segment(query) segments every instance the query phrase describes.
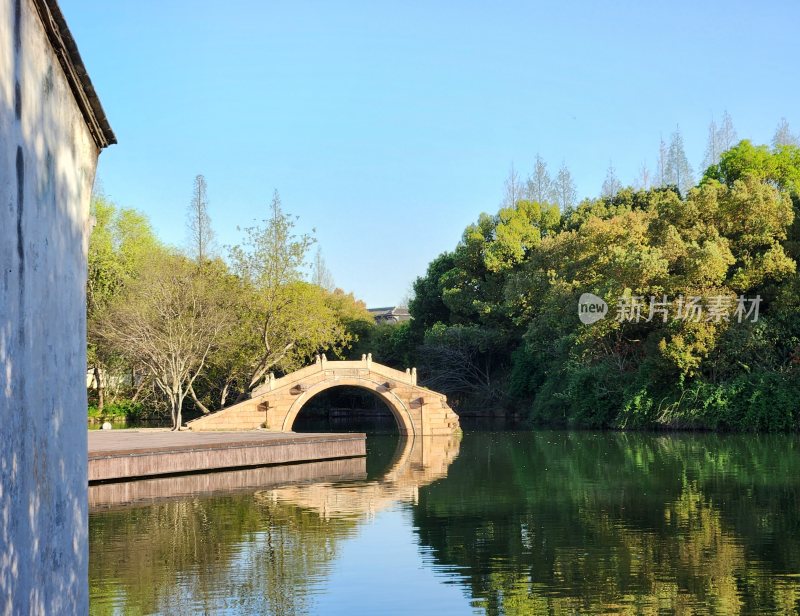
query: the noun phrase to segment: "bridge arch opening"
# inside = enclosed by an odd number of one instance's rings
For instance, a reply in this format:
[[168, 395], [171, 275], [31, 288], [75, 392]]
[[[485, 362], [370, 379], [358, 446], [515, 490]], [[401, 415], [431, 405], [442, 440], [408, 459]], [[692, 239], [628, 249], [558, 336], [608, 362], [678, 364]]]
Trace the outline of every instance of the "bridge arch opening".
[[[414, 428], [409, 411], [403, 402], [384, 385], [362, 379], [355, 378], [320, 382], [301, 394], [293, 403], [285, 419], [282, 427], [283, 431], [321, 431], [312, 429], [311, 425], [320, 423], [313, 420], [326, 413], [331, 418], [331, 411], [341, 419], [340, 424], [345, 425], [348, 419], [359, 415], [372, 414], [379, 424], [383, 423], [384, 427], [391, 427], [393, 423], [381, 422], [379, 417], [391, 418], [400, 435], [414, 436]], [[356, 408], [359, 401], [375, 401], [371, 408]], [[331, 404], [340, 404], [344, 406], [331, 408]], [[339, 428], [330, 431], [347, 431]], [[347, 403], [352, 405], [348, 413]], [[361, 429], [357, 431], [369, 431]]]
[[348, 386], [330, 387], [313, 396], [303, 405], [295, 419], [292, 429], [295, 432], [364, 432], [370, 434], [398, 434], [397, 422], [385, 401], [369, 390]]

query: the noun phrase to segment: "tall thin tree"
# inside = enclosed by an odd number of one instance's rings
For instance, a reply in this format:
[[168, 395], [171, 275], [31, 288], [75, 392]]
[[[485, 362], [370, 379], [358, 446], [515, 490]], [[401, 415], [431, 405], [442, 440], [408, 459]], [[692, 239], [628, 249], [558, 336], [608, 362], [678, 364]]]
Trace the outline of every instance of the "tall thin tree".
[[574, 205], [577, 198], [577, 192], [575, 183], [565, 162], [563, 162], [553, 183], [553, 194], [554, 200], [562, 212], [566, 211]]
[[512, 161], [512, 163], [504, 186], [505, 192], [503, 202], [503, 207], [514, 207], [518, 201], [523, 198], [523, 193], [521, 181], [519, 175]]
[[666, 167], [667, 169], [668, 149], [663, 137], [660, 137], [659, 152], [657, 160], [656, 175], [656, 183], [658, 187], [662, 187], [666, 185], [667, 178]]
[[533, 201], [541, 203], [548, 202], [553, 194], [553, 183], [547, 168], [547, 164], [541, 156], [537, 153], [533, 171], [527, 181], [527, 198]]
[[650, 189], [651, 185], [651, 174], [646, 162], [643, 162], [639, 170], [635, 183], [636, 188], [646, 191]]
[[604, 198], [613, 199], [622, 188], [621, 182], [617, 178], [615, 169], [612, 162], [610, 161], [601, 190], [601, 196]]
[[314, 261], [312, 265], [312, 271], [311, 282], [316, 285], [330, 292], [335, 291], [335, 283], [331, 272], [328, 268], [322, 254], [321, 248], [319, 246], [316, 252]]
[[737, 138], [737, 134], [730, 115], [726, 110], [719, 125], [712, 119], [709, 125], [706, 150], [702, 164], [702, 168], [705, 169], [718, 163], [723, 153], [735, 145]]
[[191, 201], [187, 213], [187, 224], [189, 235], [189, 245], [190, 253], [200, 264], [210, 258], [214, 239], [214, 235], [208, 210], [207, 184], [205, 177], [199, 173], [195, 178]]
[[783, 146], [787, 145], [800, 146], [800, 138], [791, 132], [788, 121], [784, 116], [780, 120], [773, 137], [772, 144], [775, 147]]
[[736, 144], [738, 137], [731, 117], [727, 110], [725, 110], [718, 130], [718, 146], [721, 151], [720, 154], [730, 149]]
[[[321, 321], [322, 317], [309, 312], [308, 307], [302, 307], [302, 313], [296, 304], [297, 294], [291, 284], [301, 280], [309, 249], [316, 241], [310, 234], [296, 234], [294, 230], [296, 219], [283, 211], [279, 193], [275, 190], [269, 209], [269, 217], [260, 225], [244, 228], [245, 238], [242, 244], [230, 248], [229, 258], [234, 272], [244, 281], [257, 290], [257, 301], [248, 307], [253, 321], [257, 324], [258, 342], [249, 371], [245, 392], [249, 392], [265, 379], [269, 370], [281, 361], [296, 347], [299, 338], [294, 331], [290, 331], [287, 315], [291, 315], [295, 322], [303, 322], [303, 314], [308, 314], [311, 320]], [[308, 330], [317, 328], [309, 325]]]
[[694, 183], [692, 169], [685, 152], [682, 135], [678, 126], [672, 135], [668, 151], [665, 173], [666, 177], [666, 183], [677, 187], [682, 195], [686, 195]]
[[701, 165], [702, 169], [706, 169], [718, 163], [721, 153], [718, 140], [719, 130], [713, 117], [709, 124], [708, 131], [706, 151]]

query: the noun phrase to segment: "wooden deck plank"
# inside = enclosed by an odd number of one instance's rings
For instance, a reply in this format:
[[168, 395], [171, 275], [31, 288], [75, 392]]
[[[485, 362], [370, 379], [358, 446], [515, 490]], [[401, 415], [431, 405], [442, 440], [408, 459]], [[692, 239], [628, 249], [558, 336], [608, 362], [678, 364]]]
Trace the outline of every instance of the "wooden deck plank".
[[111, 431], [89, 431], [89, 482], [214, 470], [220, 469], [282, 464], [361, 456], [366, 454], [365, 437], [363, 433], [348, 434], [288, 433], [258, 431], [236, 432], [177, 432], [146, 430], [115, 430]]

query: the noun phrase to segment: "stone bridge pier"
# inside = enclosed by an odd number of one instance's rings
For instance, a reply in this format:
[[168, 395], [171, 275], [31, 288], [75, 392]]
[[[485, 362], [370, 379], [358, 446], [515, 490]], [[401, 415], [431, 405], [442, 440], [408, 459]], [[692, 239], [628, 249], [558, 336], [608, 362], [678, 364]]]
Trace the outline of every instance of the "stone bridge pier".
[[364, 355], [360, 361], [329, 361], [324, 355], [316, 357], [315, 363], [278, 379], [271, 375], [265, 384], [253, 391], [250, 399], [187, 423], [191, 430], [244, 430], [262, 428], [277, 431], [291, 431], [296, 417], [307, 402], [318, 393], [333, 387], [349, 386], [371, 391], [383, 401], [393, 414], [401, 434], [412, 435], [448, 435], [460, 430], [458, 417], [448, 405], [444, 395], [417, 385], [416, 369], [408, 369], [404, 372], [373, 362], [370, 355]]

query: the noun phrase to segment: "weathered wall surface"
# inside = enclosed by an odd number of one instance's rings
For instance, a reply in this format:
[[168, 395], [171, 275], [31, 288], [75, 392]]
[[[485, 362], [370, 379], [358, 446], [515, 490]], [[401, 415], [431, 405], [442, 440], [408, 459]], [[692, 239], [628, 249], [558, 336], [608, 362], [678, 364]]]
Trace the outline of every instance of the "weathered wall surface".
[[87, 448], [85, 374], [85, 285], [88, 206], [98, 152], [31, 0], [0, 0], [0, 509], [0, 614], [79, 614], [87, 612]]

